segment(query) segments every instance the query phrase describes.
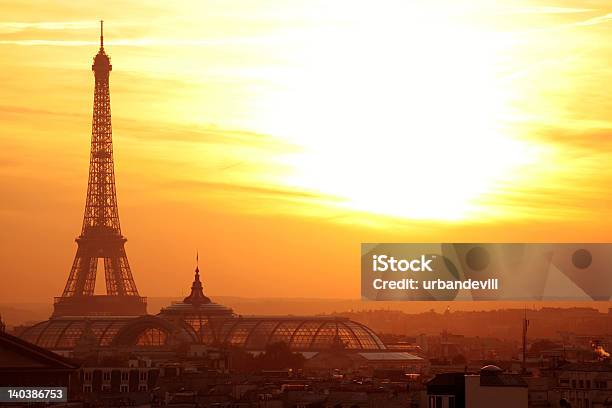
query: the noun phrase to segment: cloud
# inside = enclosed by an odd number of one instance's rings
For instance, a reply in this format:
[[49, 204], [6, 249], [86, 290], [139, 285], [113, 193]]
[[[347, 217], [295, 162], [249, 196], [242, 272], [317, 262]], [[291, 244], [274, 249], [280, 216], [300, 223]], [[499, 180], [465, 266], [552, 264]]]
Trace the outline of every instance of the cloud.
[[583, 21], [578, 22], [571, 24], [574, 26], [592, 26], [607, 23], [611, 21], [612, 19], [612, 13], [609, 13], [602, 15], [591, 18]]
[[175, 142], [191, 142], [213, 144], [242, 145], [254, 148], [260, 148], [272, 152], [291, 152], [296, 151], [297, 147], [281, 139], [271, 136], [259, 133], [246, 131], [217, 128], [213, 126], [207, 127], [175, 125], [171, 125], [160, 123], [153, 123], [137, 120], [122, 121], [121, 131], [124, 136], [132, 139], [148, 141], [153, 140]]
[[[251, 45], [268, 45], [273, 43], [288, 42], [288, 38], [276, 38], [261, 36], [245, 37], [235, 37], [208, 39], [155, 38], [149, 37], [115, 39], [107, 40], [105, 36], [105, 46], [133, 47], [215, 47], [228, 46]], [[0, 39], [0, 45], [41, 46], [56, 46], [69, 47], [98, 46], [99, 40], [73, 40], [51, 39]]]
[[509, 11], [515, 14], [573, 14], [591, 12], [593, 11], [593, 9], [585, 8], [563, 7], [545, 6], [536, 6], [532, 7], [525, 7], [513, 8]]
[[9, 45], [32, 46], [58, 46], [69, 47], [94, 46], [99, 44], [99, 42], [87, 41], [63, 40], [0, 40], [0, 45]]
[[587, 151], [592, 151], [596, 153], [607, 152], [612, 151], [612, 128], [590, 129], [577, 130], [562, 128], [545, 128], [532, 133], [532, 138], [547, 143], [551, 143], [559, 146], [563, 151], [568, 153], [574, 151], [582, 152]]
[[239, 193], [259, 196], [271, 198], [270, 197], [287, 199], [310, 200], [319, 200], [323, 199], [330, 200], [338, 200], [335, 197], [327, 195], [278, 187], [271, 187], [252, 185], [246, 185], [234, 183], [203, 181], [179, 181], [170, 183], [169, 184], [174, 187], [182, 187], [191, 190], [194, 188], [202, 188], [222, 192]]
[[92, 21], [58, 21], [36, 22], [0, 22], [0, 34], [16, 33], [28, 30], [73, 30], [90, 29], [98, 26], [99, 23]]
[[20, 106], [0, 105], [0, 114], [6, 113], [9, 114], [39, 115], [69, 116], [82, 116], [80, 115], [63, 111], [55, 111], [40, 109], [36, 109]]

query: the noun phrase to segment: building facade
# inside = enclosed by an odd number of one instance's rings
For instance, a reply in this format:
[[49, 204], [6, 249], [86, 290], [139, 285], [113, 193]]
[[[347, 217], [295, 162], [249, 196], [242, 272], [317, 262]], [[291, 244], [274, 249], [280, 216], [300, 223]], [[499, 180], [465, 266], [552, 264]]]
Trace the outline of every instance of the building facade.
[[427, 383], [427, 398], [426, 407], [431, 408], [528, 408], [528, 385], [520, 375], [504, 373], [498, 366], [484, 366], [478, 374], [457, 372], [438, 374]]
[[575, 408], [600, 408], [612, 406], [612, 365], [609, 359], [607, 361], [595, 362], [572, 363], [560, 366], [555, 372], [557, 380], [556, 391]]

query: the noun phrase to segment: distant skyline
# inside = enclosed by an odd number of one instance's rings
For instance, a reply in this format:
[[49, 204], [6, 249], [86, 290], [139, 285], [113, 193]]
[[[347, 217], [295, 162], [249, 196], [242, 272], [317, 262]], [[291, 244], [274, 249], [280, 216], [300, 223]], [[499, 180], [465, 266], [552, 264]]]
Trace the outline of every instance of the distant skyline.
[[531, 1], [437, 0], [429, 2], [263, 1], [144, 2], [139, 0], [122, 3], [2, 1], [0, 23], [0, 191], [0, 298], [3, 302], [44, 301], [60, 295], [70, 269], [82, 220], [87, 180], [93, 92], [92, 58], [98, 50], [99, 20], [105, 19], [105, 46], [113, 65], [110, 83], [119, 210], [129, 258], [139, 290], [143, 296], [180, 296], [190, 281], [198, 249], [206, 293], [247, 297], [312, 297], [352, 299], [359, 297], [359, 243], [364, 242], [556, 242], [612, 242], [612, 102], [607, 85], [612, 83], [612, 5], [602, 0], [587, 3], [571, 0]]

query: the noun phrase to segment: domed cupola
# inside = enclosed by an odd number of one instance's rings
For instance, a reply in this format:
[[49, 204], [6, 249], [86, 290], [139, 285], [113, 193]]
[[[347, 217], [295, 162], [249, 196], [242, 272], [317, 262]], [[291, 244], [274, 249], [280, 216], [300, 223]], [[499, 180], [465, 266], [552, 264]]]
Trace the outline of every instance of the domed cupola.
[[191, 286], [191, 293], [181, 301], [175, 302], [164, 308], [162, 308], [158, 316], [162, 318], [174, 321], [179, 320], [192, 327], [195, 332], [202, 337], [208, 334], [203, 332], [212, 330], [211, 324], [216, 321], [234, 318], [235, 316], [232, 309], [223, 305], [214, 302], [204, 294], [203, 286], [200, 277], [200, 272], [198, 262], [196, 264], [194, 279]]
[[208, 304], [212, 303], [210, 299], [204, 295], [203, 291], [203, 287], [201, 281], [200, 282], [199, 266], [196, 266], [194, 280], [191, 287], [191, 291], [190, 295], [184, 298], [183, 303], [195, 305]]

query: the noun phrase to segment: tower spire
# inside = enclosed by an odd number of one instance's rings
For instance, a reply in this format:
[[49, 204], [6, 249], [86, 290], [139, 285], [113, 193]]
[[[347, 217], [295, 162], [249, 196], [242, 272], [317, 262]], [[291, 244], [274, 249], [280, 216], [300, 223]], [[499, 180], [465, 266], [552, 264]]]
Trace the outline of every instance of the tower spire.
[[100, 20], [100, 47], [102, 48], [104, 47], [103, 40], [103, 20]]

